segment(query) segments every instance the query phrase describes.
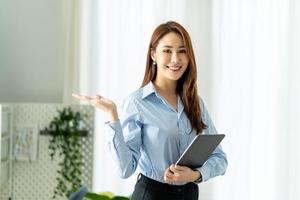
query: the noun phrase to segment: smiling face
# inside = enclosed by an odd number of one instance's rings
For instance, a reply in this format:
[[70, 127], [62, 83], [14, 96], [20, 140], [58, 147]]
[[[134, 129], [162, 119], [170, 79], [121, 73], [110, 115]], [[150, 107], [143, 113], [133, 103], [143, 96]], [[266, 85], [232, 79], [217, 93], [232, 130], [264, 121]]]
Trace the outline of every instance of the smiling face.
[[184, 45], [182, 37], [178, 34], [174, 32], [170, 32], [163, 36], [159, 41], [156, 48], [151, 51], [151, 59], [157, 63], [157, 70], [156, 81], [178, 81], [184, 73], [187, 68], [189, 63], [189, 59], [187, 53], [186, 47]]

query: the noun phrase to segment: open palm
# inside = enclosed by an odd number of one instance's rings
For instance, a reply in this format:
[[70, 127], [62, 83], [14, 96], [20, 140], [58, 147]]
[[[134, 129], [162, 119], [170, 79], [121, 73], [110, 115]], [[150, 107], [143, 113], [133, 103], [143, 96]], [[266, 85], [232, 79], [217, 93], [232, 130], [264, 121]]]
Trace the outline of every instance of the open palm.
[[72, 96], [91, 105], [104, 111], [105, 112], [111, 112], [111, 111], [116, 109], [116, 106], [114, 102], [109, 99], [103, 97], [99, 95], [97, 95], [94, 97], [92, 97], [75, 93], [73, 93]]

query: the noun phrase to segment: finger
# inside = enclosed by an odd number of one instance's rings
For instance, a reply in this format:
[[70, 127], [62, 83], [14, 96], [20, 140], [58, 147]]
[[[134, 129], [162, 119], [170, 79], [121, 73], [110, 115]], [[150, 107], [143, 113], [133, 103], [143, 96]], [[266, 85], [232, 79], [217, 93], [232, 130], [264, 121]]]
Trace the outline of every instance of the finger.
[[172, 175], [165, 174], [164, 177], [164, 181], [168, 183], [169, 183], [173, 182]]
[[72, 96], [78, 99], [83, 100], [91, 100], [92, 98], [87, 96], [78, 94], [76, 93], [72, 93]]
[[183, 170], [181, 170], [176, 168], [175, 165], [172, 164], [170, 167], [170, 169], [173, 173], [177, 173], [181, 171]]
[[87, 101], [92, 100], [94, 99], [91, 97], [82, 95], [82, 98], [85, 100], [89, 100]]
[[167, 171], [165, 171], [164, 174], [163, 178], [166, 183], [168, 180]]
[[165, 172], [164, 177], [166, 180], [171, 180], [172, 179], [171, 175], [170, 175], [166, 173]]
[[167, 172], [166, 175], [167, 180], [173, 182], [177, 180], [178, 178], [177, 173], [169, 172]]
[[180, 170], [181, 171], [186, 170], [187, 167], [186, 166], [174, 165], [174, 166], [176, 170]]
[[168, 168], [167, 168], [164, 173], [164, 175], [171, 178], [173, 174], [173, 172]]
[[167, 173], [166, 176], [167, 180], [171, 182], [174, 182], [178, 181], [179, 176], [180, 175], [176, 173], [172, 174], [174, 173]]
[[78, 93], [72, 93], [72, 96], [76, 98], [80, 98], [81, 94], [80, 96]]
[[173, 173], [172, 168], [173, 170], [172, 165], [168, 168], [167, 169], [167, 170]]
[[174, 175], [174, 173], [170, 171], [168, 171], [167, 170], [166, 175], [168, 178], [172, 178]]

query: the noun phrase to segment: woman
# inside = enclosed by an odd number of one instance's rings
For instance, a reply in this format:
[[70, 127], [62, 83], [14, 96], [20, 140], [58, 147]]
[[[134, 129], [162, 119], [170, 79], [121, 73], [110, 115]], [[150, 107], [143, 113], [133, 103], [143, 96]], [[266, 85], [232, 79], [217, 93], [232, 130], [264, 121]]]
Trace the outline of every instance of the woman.
[[104, 111], [108, 114], [109, 120], [107, 124], [109, 128], [108, 136], [111, 153], [118, 166], [121, 178], [126, 178], [132, 175], [139, 165], [141, 172], [132, 195], [133, 200], [147, 199], [151, 200], [166, 199], [185, 199], [194, 200], [198, 199], [198, 188], [197, 184], [216, 176], [224, 174], [227, 166], [226, 156], [219, 145], [204, 165], [196, 169], [192, 169], [186, 166], [173, 165], [197, 134], [216, 134], [217, 132], [202, 101], [197, 92], [197, 71], [195, 59], [190, 37], [187, 31], [178, 23], [171, 21], [158, 26], [153, 33], [148, 50], [146, 69], [143, 82], [141, 88], [131, 94], [125, 99], [123, 107], [123, 115], [120, 122], [115, 103], [108, 99], [101, 96], [90, 97], [73, 93], [74, 97], [87, 102]]

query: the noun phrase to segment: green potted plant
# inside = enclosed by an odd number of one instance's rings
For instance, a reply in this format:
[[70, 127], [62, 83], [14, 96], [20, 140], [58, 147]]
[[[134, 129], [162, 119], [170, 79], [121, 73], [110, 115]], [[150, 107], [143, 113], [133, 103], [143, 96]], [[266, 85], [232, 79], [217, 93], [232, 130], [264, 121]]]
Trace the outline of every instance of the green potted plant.
[[52, 160], [57, 153], [61, 157], [61, 162], [58, 164], [60, 168], [57, 172], [57, 184], [54, 190], [54, 194], [52, 198], [54, 199], [58, 196], [63, 196], [67, 197], [74, 191], [81, 186], [81, 180], [83, 164], [82, 157], [83, 159], [80, 140], [80, 134], [82, 133], [81, 126], [83, 118], [82, 114], [79, 112], [75, 112], [69, 107], [58, 110], [58, 115], [50, 122], [49, 127], [45, 128], [44, 132], [50, 135], [50, 139], [48, 148], [50, 151], [50, 156]]

